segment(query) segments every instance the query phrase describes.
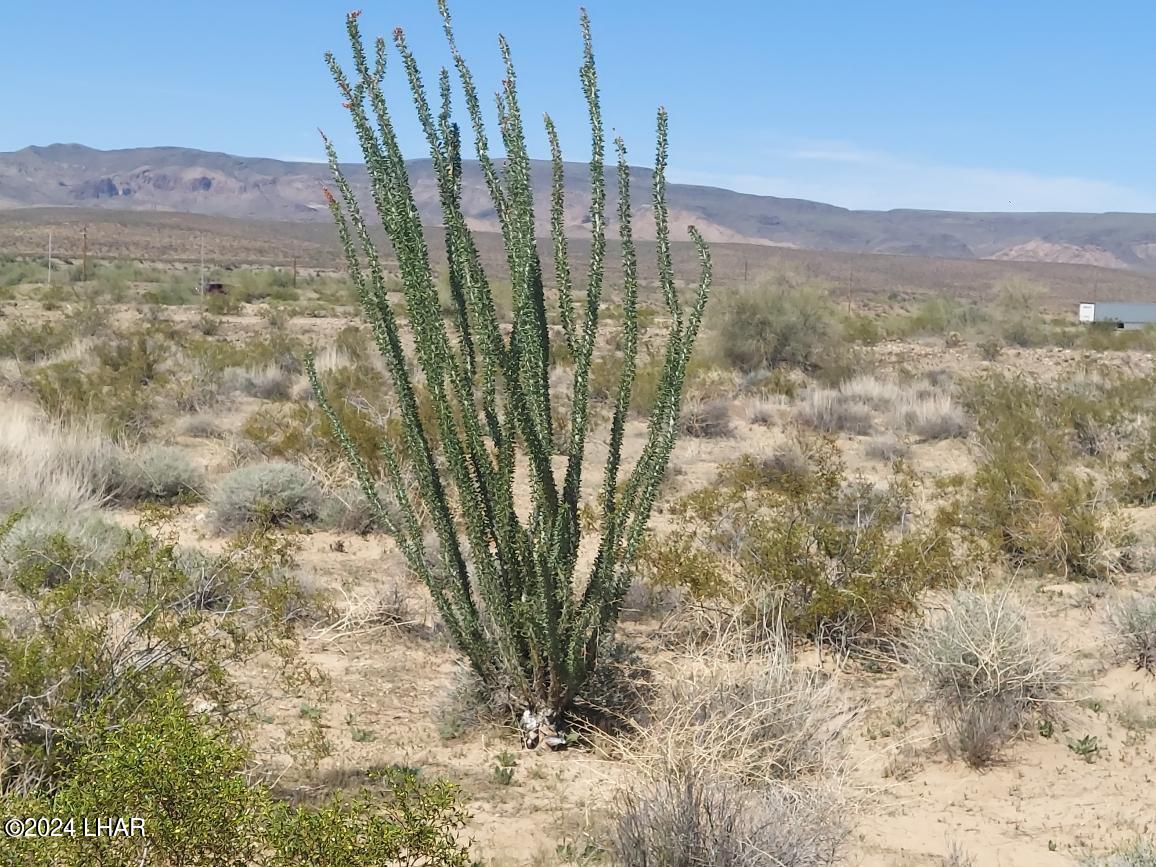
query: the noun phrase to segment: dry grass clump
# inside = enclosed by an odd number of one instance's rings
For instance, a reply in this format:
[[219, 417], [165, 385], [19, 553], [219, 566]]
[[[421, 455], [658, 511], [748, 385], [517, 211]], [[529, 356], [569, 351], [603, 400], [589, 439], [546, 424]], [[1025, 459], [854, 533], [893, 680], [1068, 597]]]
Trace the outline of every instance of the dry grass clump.
[[794, 418], [801, 424], [812, 429], [828, 433], [844, 433], [856, 435], [870, 434], [874, 428], [871, 407], [857, 398], [848, 396], [835, 389], [815, 388], [806, 391], [794, 408]]
[[1156, 672], [1156, 595], [1146, 594], [1120, 600], [1109, 606], [1107, 620], [1120, 656], [1133, 662], [1138, 670], [1142, 669], [1151, 673]]
[[729, 437], [734, 434], [734, 427], [730, 417], [730, 407], [726, 401], [718, 400], [689, 402], [683, 410], [680, 420], [680, 428], [685, 435], [698, 438], [720, 438]]
[[924, 440], [939, 440], [965, 437], [970, 429], [970, 420], [964, 411], [954, 403], [949, 395], [941, 393], [933, 394], [908, 394], [895, 403], [891, 418], [891, 425], [898, 430], [908, 432]]
[[866, 443], [865, 450], [866, 456], [873, 459], [889, 462], [908, 457], [911, 450], [909, 444], [897, 437], [892, 433], [886, 433], [874, 437]]
[[320, 487], [309, 472], [300, 466], [283, 462], [271, 462], [240, 467], [224, 478], [213, 492], [211, 498], [216, 526], [221, 530], [233, 529], [248, 524], [294, 524], [311, 522], [318, 517], [322, 500]]
[[269, 363], [259, 369], [249, 369], [237, 367], [226, 368], [222, 373], [221, 386], [223, 393], [230, 394], [240, 393], [248, 396], [269, 400], [283, 400], [289, 398], [294, 378], [281, 366], [275, 363]]
[[888, 410], [895, 406], [907, 393], [904, 389], [892, 380], [883, 380], [871, 375], [862, 375], [849, 380], [841, 385], [838, 390], [845, 397], [865, 405], [876, 411]]
[[175, 430], [178, 435], [199, 439], [214, 439], [222, 437], [223, 433], [216, 420], [212, 416], [203, 414], [195, 414], [180, 419], [175, 426]]
[[21, 404], [0, 404], [0, 514], [27, 507], [46, 507], [68, 512], [95, 508], [106, 500], [115, 483], [119, 450], [111, 441], [93, 430], [49, 422], [33, 409]]
[[656, 752], [649, 758], [669, 767], [709, 767], [737, 780], [753, 783], [793, 779], [831, 769], [846, 711], [832, 678], [796, 668], [786, 639], [776, 636], [757, 649], [750, 648], [735, 629], [686, 656], [651, 706], [641, 739], [644, 750]]
[[846, 831], [839, 798], [803, 780], [833, 767], [847, 711], [832, 681], [794, 667], [786, 642], [780, 635], [755, 651], [736, 630], [723, 630], [707, 645], [689, 653], [678, 663], [675, 674], [658, 690], [635, 737], [623, 746], [635, 772], [617, 796], [610, 844], [621, 864], [641, 867], [683, 864], [739, 865], [746, 867], [781, 865], [824, 865], [834, 863]]
[[782, 395], [768, 396], [764, 395], [745, 399], [743, 404], [747, 421], [751, 424], [768, 426], [774, 424], [778, 419], [780, 415], [789, 404], [788, 399]]
[[837, 810], [818, 795], [781, 788], [753, 790], [715, 779], [710, 768], [702, 768], [682, 776], [673, 775], [622, 790], [617, 800], [610, 845], [621, 867], [770, 867], [817, 867], [837, 863], [839, 847], [847, 832]]
[[1061, 703], [1067, 698], [1074, 684], [1063, 653], [1046, 637], [1037, 633], [1024, 611], [1005, 592], [994, 594], [957, 590], [942, 615], [915, 632], [906, 645], [910, 660], [925, 689], [925, 696], [938, 717], [946, 746], [950, 754], [959, 754], [968, 764], [978, 768], [994, 761], [1002, 747], [1034, 719], [1055, 720]]

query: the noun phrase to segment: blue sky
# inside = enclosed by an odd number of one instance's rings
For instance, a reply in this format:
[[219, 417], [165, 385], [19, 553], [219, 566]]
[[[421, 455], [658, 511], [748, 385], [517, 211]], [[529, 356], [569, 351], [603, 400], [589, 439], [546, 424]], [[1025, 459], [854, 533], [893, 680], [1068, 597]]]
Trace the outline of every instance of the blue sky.
[[[1156, 6], [1140, 0], [1119, 0], [1095, 6], [1069, 0], [975, 0], [968, 2], [825, 0], [715, 0], [707, 3], [652, 0], [586, 0], [594, 28], [605, 119], [626, 138], [633, 163], [652, 163], [654, 110], [661, 103], [671, 112], [671, 179], [862, 208], [918, 207], [978, 210], [1156, 211], [1156, 113], [1151, 111], [1156, 69], [1151, 47], [1156, 31]], [[356, 147], [321, 56], [329, 48], [344, 58], [344, 14], [356, 0], [201, 0], [187, 4], [132, 0], [13, 2], [3, 12], [1, 151], [66, 140], [103, 148], [180, 145], [254, 156], [319, 160], [318, 125], [334, 138], [344, 159], [356, 159]], [[583, 104], [576, 73], [581, 53], [577, 1], [454, 2], [459, 43], [486, 94], [501, 81], [495, 37], [502, 31], [512, 43], [527, 118], [550, 111], [559, 124], [567, 159], [587, 160]], [[367, 36], [404, 28], [431, 84], [447, 57], [434, 0], [362, 0]], [[407, 103], [396, 110], [408, 155], [425, 156]], [[531, 155], [546, 157], [544, 136], [534, 131]], [[390, 86], [395, 100], [407, 100], [404, 89]]]

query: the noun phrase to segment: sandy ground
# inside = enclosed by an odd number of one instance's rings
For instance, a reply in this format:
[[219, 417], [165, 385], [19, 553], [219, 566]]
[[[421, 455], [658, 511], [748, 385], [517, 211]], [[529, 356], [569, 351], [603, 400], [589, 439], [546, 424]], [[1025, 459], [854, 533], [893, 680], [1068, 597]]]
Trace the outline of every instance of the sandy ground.
[[[944, 757], [927, 714], [909, 700], [910, 687], [899, 672], [847, 670], [843, 679], [849, 700], [864, 707], [850, 731], [846, 783], [854, 816], [846, 863], [871, 867], [943, 864], [950, 845], [958, 844], [980, 865], [1070, 865], [1089, 848], [1102, 851], [1156, 825], [1156, 679], [1111, 659], [1103, 623], [1105, 600], [1088, 593], [1087, 587], [1024, 581], [1016, 590], [1036, 614], [1038, 628], [1063, 639], [1084, 679], [1080, 700], [1065, 709], [1066, 723], [1049, 737], [1033, 734], [1010, 747], [1002, 763], [981, 773]], [[352, 602], [395, 590], [405, 600], [412, 624], [318, 631], [305, 640], [305, 658], [330, 677], [330, 693], [318, 708], [335, 753], [319, 762], [317, 779], [335, 785], [356, 784], [367, 769], [399, 764], [458, 782], [473, 818], [466, 832], [487, 864], [504, 867], [600, 862], [573, 858], [594, 844], [615, 782], [624, 771], [616, 762], [592, 752], [523, 752], [510, 732], [490, 728], [444, 741], [435, 718], [463, 669], [436, 629], [424, 590], [411, 581], [388, 540], [316, 532], [299, 537], [302, 580], [315, 587], [341, 588]], [[785, 435], [781, 425], [750, 425], [735, 404], [736, 436], [723, 440], [681, 440], [672, 461], [675, 469], [668, 496], [709, 484], [720, 463], [770, 448]], [[257, 751], [291, 788], [299, 776], [277, 744], [277, 732], [300, 724], [305, 699], [269, 690], [268, 670], [257, 666], [238, 675], [265, 698]], [[944, 370], [963, 376], [988, 366], [973, 349], [946, 350], [939, 344], [886, 344], [873, 350], [878, 373]], [[1066, 350], [1009, 350], [996, 364], [1048, 379], [1096, 360], [1140, 374], [1156, 368], [1152, 354], [1115, 353], [1109, 356]], [[910, 457], [917, 472], [927, 476], [955, 474], [974, 466], [966, 442], [916, 443]], [[176, 522], [182, 541], [212, 549], [222, 542], [209, 531], [205, 505], [183, 509]], [[844, 437], [839, 441], [851, 471], [882, 479], [886, 465], [865, 455], [866, 437]], [[219, 473], [231, 463], [221, 441], [178, 438], [206, 468]], [[511, 785], [502, 785], [492, 773], [500, 753], [515, 752], [517, 764]], [[1131, 511], [1137, 528], [1156, 545], [1156, 509]], [[1090, 764], [1069, 748], [1070, 740], [1094, 736], [1100, 748]], [[628, 432], [627, 462], [641, 449], [643, 426], [633, 421]], [[218, 420], [224, 428], [237, 428], [250, 407], [242, 402]], [[308, 330], [333, 334], [346, 320], [305, 320]], [[1156, 575], [1128, 576], [1129, 585], [1151, 587]], [[645, 645], [647, 624], [634, 625]], [[595, 444], [590, 457], [596, 462], [604, 446]], [[258, 327], [240, 320], [229, 328]], [[588, 472], [588, 486], [600, 480]]]

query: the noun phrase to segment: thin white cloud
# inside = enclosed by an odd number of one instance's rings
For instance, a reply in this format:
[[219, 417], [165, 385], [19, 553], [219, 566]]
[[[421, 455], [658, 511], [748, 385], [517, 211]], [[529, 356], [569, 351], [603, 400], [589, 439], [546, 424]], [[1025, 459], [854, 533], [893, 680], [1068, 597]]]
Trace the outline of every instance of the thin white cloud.
[[974, 211], [1001, 211], [1156, 212], [1156, 195], [1111, 182], [1082, 177], [1051, 175], [1015, 170], [931, 163], [865, 150], [843, 142], [806, 142], [767, 148], [760, 156], [760, 171], [724, 170], [671, 172], [671, 181], [718, 186], [761, 195], [807, 199], [855, 209], [886, 210], [897, 208]]

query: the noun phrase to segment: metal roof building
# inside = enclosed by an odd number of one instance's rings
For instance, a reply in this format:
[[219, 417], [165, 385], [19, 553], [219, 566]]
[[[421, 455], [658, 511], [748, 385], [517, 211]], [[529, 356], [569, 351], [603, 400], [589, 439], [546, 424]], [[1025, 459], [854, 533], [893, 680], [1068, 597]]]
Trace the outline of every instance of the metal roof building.
[[1156, 303], [1128, 302], [1096, 302], [1094, 303], [1080, 303], [1079, 308], [1079, 321], [1083, 323], [1115, 323], [1117, 328], [1128, 330], [1138, 329], [1151, 325], [1156, 325]]

